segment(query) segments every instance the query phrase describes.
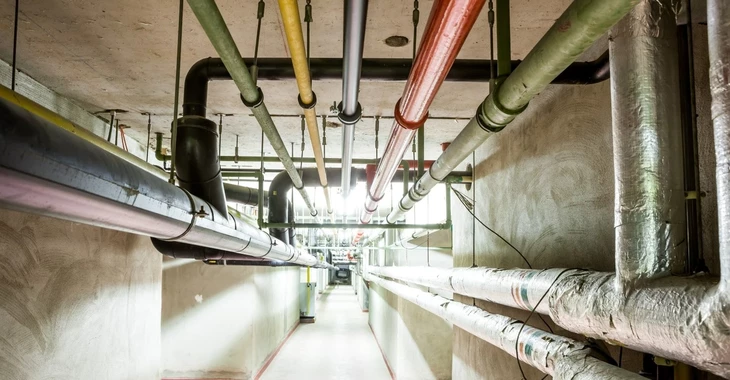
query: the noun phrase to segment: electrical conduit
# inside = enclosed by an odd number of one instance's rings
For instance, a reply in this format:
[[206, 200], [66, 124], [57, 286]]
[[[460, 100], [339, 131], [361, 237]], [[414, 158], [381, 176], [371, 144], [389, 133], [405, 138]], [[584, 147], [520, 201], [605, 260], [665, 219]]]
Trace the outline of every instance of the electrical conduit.
[[264, 102], [263, 92], [257, 86], [243, 60], [240, 53], [214, 0], [187, 0], [190, 6], [224, 64], [230, 75], [240, 91], [243, 103], [250, 108], [284, 167], [286, 171], [291, 177], [295, 187], [300, 193], [308, 209], [313, 216], [317, 216], [317, 211], [313, 206], [307, 193], [302, 184], [301, 178]]
[[588, 48], [636, 5], [639, 0], [575, 0], [567, 9], [511, 74], [496, 85], [495, 91], [488, 96], [478, 109], [476, 114], [432, 166], [411, 188], [398, 204], [398, 208], [392, 211], [387, 218], [388, 223], [394, 223], [423, 198], [470, 154], [493, 134], [500, 131], [525, 109], [532, 98], [543, 90]]
[[322, 151], [315, 107], [316, 103], [316, 96], [312, 89], [310, 75], [300, 19], [297, 0], [279, 0], [279, 4], [296, 80], [299, 91], [299, 103], [303, 110], [315, 160], [326, 202], [328, 215], [333, 213]]

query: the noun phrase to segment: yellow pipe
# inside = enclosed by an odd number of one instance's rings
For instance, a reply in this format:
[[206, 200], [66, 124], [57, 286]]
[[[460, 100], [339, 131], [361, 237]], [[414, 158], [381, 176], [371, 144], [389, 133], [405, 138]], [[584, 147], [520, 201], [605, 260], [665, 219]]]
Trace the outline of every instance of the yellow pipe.
[[0, 97], [53, 124], [68, 131], [102, 149], [146, 171], [162, 179], [167, 180], [168, 176], [165, 172], [134, 155], [122, 149], [90, 131], [77, 125], [64, 117], [19, 94], [4, 86], [0, 86]]
[[[298, 5], [297, 0], [280, 0], [278, 1], [294, 71], [299, 92], [299, 96], [303, 104], [312, 104], [314, 100], [314, 96], [311, 85], [311, 80], [302, 30]], [[304, 114], [318, 171], [320, 182], [323, 187], [328, 213], [332, 214], [330, 195], [320, 139], [315, 108], [303, 108]]]

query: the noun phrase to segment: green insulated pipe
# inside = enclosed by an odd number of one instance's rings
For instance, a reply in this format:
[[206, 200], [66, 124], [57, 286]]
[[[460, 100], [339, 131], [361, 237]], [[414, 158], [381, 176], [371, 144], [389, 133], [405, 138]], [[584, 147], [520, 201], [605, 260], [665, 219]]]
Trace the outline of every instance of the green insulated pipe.
[[264, 103], [263, 91], [257, 86], [244, 61], [214, 0], [187, 0], [190, 6], [241, 93], [242, 102], [250, 108], [253, 114], [292, 180], [294, 186], [300, 193], [311, 214], [316, 217], [317, 211], [313, 206], [303, 185], [302, 180], [272, 119]]
[[398, 205], [386, 218], [390, 224], [398, 220], [419, 201], [425, 197], [433, 187], [443, 179], [470, 154], [493, 134], [500, 131], [525, 109], [532, 98], [542, 91], [561, 73], [635, 6], [640, 0], [575, 0], [566, 10], [512, 73], [503, 80], [498, 80], [496, 87], [479, 107], [476, 114], [425, 174], [421, 177], [401, 200]]

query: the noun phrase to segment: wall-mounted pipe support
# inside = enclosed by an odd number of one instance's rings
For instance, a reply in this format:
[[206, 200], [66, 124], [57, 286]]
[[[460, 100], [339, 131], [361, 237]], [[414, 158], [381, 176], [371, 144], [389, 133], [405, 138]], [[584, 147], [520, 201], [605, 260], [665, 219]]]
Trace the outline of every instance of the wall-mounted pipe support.
[[417, 129], [423, 125], [428, 115], [428, 110], [484, 4], [485, 0], [449, 0], [434, 3], [425, 32], [402, 96], [396, 105], [394, 110], [395, 120], [386, 148], [380, 161], [372, 184], [369, 188], [363, 211], [360, 218], [361, 223], [366, 224], [370, 222], [379, 202], [383, 197], [399, 163], [414, 137]]
[[279, 0], [279, 6], [290, 53], [293, 68], [299, 92], [298, 100], [303, 111], [319, 176], [320, 184], [323, 189], [328, 215], [333, 213], [328, 185], [328, 181], [324, 163], [315, 107], [317, 101], [316, 96], [312, 89], [312, 83], [309, 70], [307, 55], [303, 37], [297, 0]]
[[626, 14], [630, 11], [639, 0], [619, 0], [613, 1], [591, 0], [575, 0], [567, 9], [530, 52], [525, 59], [506, 79], [497, 83], [495, 89], [478, 108], [476, 116], [469, 121], [465, 127], [425, 174], [414, 185], [399, 203], [399, 207], [388, 215], [387, 220], [392, 223], [402, 218], [403, 214], [426, 196], [448, 173], [452, 171], [470, 154], [493, 134], [500, 131], [527, 107], [528, 102], [548, 85], [579, 56]]
[[187, 0], [190, 6], [220, 57], [231, 77], [241, 92], [241, 98], [244, 104], [250, 108], [284, 167], [291, 177], [295, 187], [300, 193], [311, 214], [316, 217], [317, 212], [311, 202], [289, 153], [266, 107], [261, 89], [257, 87], [226, 25], [214, 0]]
[[342, 156], [342, 177], [341, 185], [343, 198], [348, 198], [350, 191], [350, 172], [352, 168], [353, 149], [355, 129], [355, 124], [361, 119], [362, 109], [358, 102], [359, 88], [361, 73], [368, 5], [368, 0], [346, 0], [344, 6], [344, 25], [342, 73], [342, 101], [339, 106], [338, 119], [343, 123]]

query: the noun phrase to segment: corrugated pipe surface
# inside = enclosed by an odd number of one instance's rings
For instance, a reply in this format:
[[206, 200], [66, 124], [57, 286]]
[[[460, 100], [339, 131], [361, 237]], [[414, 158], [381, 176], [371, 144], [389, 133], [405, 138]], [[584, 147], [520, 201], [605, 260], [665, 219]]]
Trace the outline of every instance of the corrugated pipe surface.
[[611, 91], [615, 188], [615, 251], [618, 285], [628, 290], [633, 286], [641, 285], [652, 279], [684, 272], [686, 258], [684, 185], [683, 180], [681, 126], [679, 94], [676, 23], [672, 0], [642, 0], [631, 12], [612, 29], [609, 35], [609, 47], [611, 58]]
[[184, 190], [173, 185], [88, 142], [5, 100], [0, 100], [0, 161], [0, 203], [7, 207], [96, 226], [145, 235], [166, 241], [185, 243], [246, 255], [282, 260], [310, 266], [319, 265], [317, 258], [291, 246], [283, 244], [257, 228], [233, 216], [222, 214], [208, 203]]
[[366, 224], [370, 222], [379, 202], [383, 197], [406, 151], [409, 147], [417, 129], [424, 125], [428, 115], [428, 110], [484, 4], [485, 0], [442, 0], [434, 3], [421, 43], [402, 96], [395, 107], [394, 113], [395, 117], [391, 134], [382, 157], [378, 165], [373, 182], [369, 188], [363, 211], [360, 218], [361, 223]]
[[[625, 296], [615, 288], [615, 274], [572, 269], [553, 269], [539, 270], [523, 269], [467, 268], [442, 269], [429, 267], [378, 267], [368, 266], [369, 273], [451, 292], [525, 310], [532, 310], [547, 315], [560, 326], [569, 331], [686, 363], [725, 377], [730, 376], [730, 309], [727, 299], [718, 295], [716, 281], [702, 277], [693, 279], [669, 277], [652, 281], [652, 286], [637, 289]], [[544, 300], [537, 304], [544, 295]]]
[[423, 198], [470, 154], [493, 134], [500, 131], [525, 109], [532, 98], [544, 89], [594, 43], [637, 4], [639, 0], [575, 0], [530, 52], [522, 63], [502, 82], [498, 82], [495, 89], [484, 101], [477, 110], [477, 115], [469, 121], [465, 127], [432, 166], [413, 186], [401, 200], [397, 209], [393, 210], [387, 218], [389, 223], [394, 223]]
[[597, 380], [602, 379], [643, 379], [643, 377], [599, 360], [592, 356], [592, 348], [587, 344], [528, 326], [517, 320], [505, 316], [489, 313], [474, 306], [469, 306], [423, 291], [377, 277], [370, 276], [368, 280], [436, 315], [462, 329], [556, 379], [574, 380], [583, 379]]

